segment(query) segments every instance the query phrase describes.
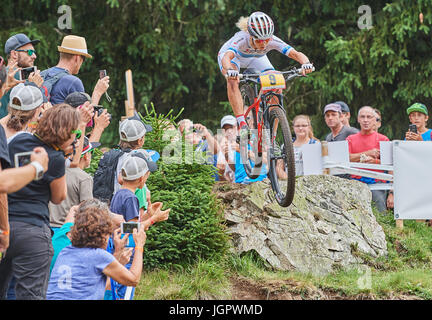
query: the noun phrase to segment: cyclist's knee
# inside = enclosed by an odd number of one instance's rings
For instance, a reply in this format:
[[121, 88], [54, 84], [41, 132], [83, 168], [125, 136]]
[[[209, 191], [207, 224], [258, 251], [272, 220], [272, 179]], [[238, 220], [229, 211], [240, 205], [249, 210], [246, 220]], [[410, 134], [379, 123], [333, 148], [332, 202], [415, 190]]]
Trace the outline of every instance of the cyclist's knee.
[[232, 91], [239, 90], [239, 83], [238, 79], [227, 79], [227, 86], [229, 90], [234, 90]]

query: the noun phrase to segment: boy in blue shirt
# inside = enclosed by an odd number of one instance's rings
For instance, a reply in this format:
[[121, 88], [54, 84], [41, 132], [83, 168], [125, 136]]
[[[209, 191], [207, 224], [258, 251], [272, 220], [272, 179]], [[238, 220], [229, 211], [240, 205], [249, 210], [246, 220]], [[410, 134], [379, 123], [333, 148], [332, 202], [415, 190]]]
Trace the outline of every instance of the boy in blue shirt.
[[[139, 222], [145, 225], [145, 231], [155, 222], [166, 220], [168, 217], [170, 209], [161, 212], [162, 202], [149, 203], [147, 212], [140, 217], [140, 207], [138, 198], [135, 194], [135, 190], [138, 188], [142, 189], [150, 174], [147, 162], [140, 156], [133, 153], [128, 155], [123, 164], [120, 172], [122, 184], [122, 187], [114, 195], [111, 201], [110, 206], [111, 212], [123, 215], [125, 222]], [[111, 284], [113, 299], [125, 299], [126, 287], [111, 280]], [[130, 235], [129, 246], [134, 247], [133, 239]], [[133, 258], [133, 253], [130, 262], [124, 266], [129, 269]], [[132, 288], [130, 299], [132, 299], [135, 288]]]

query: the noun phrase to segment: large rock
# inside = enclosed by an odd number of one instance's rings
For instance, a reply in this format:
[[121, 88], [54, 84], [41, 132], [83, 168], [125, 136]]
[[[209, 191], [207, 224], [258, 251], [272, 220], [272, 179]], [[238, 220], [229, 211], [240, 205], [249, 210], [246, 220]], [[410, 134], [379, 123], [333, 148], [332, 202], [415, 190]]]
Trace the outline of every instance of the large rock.
[[376, 257], [387, 254], [385, 235], [381, 227], [377, 222], [371, 210], [371, 192], [364, 183], [331, 176], [321, 176], [307, 176], [296, 178], [296, 192], [293, 203], [287, 208], [280, 207], [274, 199], [268, 179], [247, 186], [235, 184], [217, 184], [216, 191], [225, 204], [225, 216], [232, 237], [234, 250], [239, 253], [255, 250], [258, 254], [275, 268], [281, 270], [292, 270], [320, 275], [326, 275], [337, 267], [344, 268], [358, 266], [362, 262], [358, 255], [358, 250]]

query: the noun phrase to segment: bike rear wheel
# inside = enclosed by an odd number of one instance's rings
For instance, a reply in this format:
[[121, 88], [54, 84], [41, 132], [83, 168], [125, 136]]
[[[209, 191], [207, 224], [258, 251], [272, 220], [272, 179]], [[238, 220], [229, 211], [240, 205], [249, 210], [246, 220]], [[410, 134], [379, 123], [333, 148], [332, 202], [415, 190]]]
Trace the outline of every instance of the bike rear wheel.
[[295, 160], [291, 134], [288, 122], [284, 112], [280, 107], [275, 107], [270, 111], [269, 118], [270, 129], [269, 132], [269, 163], [270, 163], [268, 176], [271, 182], [272, 188], [275, 194], [275, 197], [280, 206], [287, 207], [292, 203], [295, 191]]
[[[245, 118], [249, 128], [249, 134], [240, 137], [240, 155], [243, 166], [247, 175], [251, 179], [255, 179], [259, 177], [261, 173], [263, 160], [262, 157], [262, 152], [258, 152], [258, 121], [261, 119], [258, 119], [254, 108], [253, 108]], [[248, 85], [244, 85], [240, 87], [240, 89], [243, 98], [244, 110], [246, 112], [248, 107], [254, 103], [255, 95], [252, 87]]]

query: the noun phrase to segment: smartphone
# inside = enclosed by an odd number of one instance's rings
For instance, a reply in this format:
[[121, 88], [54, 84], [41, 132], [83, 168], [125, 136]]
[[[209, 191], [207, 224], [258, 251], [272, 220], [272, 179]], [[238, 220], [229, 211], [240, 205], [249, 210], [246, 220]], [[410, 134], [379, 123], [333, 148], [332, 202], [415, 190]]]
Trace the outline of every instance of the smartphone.
[[37, 67], [35, 66], [31, 67], [21, 69], [20, 74], [20, 79], [18, 80], [27, 80], [29, 76], [31, 73], [36, 71], [37, 69]]
[[414, 124], [410, 124], [409, 127], [409, 131], [415, 133], [417, 133], [417, 126]]
[[24, 166], [30, 163], [31, 161], [31, 153], [32, 155], [33, 151], [27, 151], [29, 152], [25, 152], [17, 153], [14, 155], [15, 168], [16, 166], [16, 168]]
[[138, 231], [140, 227], [140, 223], [138, 222], [123, 222], [121, 225], [121, 233], [126, 234], [124, 233], [128, 233], [132, 234], [133, 233], [133, 229], [137, 229], [137, 231]]
[[100, 78], [101, 79], [107, 76], [107, 74], [106, 70], [99, 70], [99, 74]]

